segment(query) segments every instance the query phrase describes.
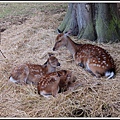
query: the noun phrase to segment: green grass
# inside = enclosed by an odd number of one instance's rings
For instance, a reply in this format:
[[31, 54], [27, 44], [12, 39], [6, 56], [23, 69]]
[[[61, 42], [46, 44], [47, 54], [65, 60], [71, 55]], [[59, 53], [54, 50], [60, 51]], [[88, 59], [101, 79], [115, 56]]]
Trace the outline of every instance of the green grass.
[[67, 9], [67, 7], [68, 3], [42, 3], [44, 2], [40, 3], [42, 2], [36, 3], [29, 3], [31, 2], [24, 3], [20, 2], [20, 3], [15, 2], [13, 3], [14, 2], [8, 3], [10, 2], [2, 3], [1, 1], [0, 6], [0, 18], [4, 18], [6, 17], [13, 16], [28, 15], [34, 15], [36, 11], [39, 11], [49, 13], [54, 13], [62, 11], [66, 11]]

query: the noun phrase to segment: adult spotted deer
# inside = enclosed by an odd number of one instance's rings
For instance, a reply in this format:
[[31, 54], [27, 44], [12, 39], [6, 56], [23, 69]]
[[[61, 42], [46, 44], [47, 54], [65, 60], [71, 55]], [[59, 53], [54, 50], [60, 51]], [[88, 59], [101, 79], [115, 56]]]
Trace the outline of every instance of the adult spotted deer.
[[56, 69], [59, 65], [60, 67], [60, 63], [59, 63], [57, 58], [52, 54], [49, 54], [49, 57], [46, 62], [42, 65], [35, 64], [31, 64], [25, 63], [21, 65], [19, 65], [15, 67], [14, 68], [11, 73], [9, 80], [15, 83], [25, 84], [29, 84], [31, 83], [35, 85], [37, 85], [38, 81], [37, 77], [38, 78], [39, 78], [43, 75], [47, 73], [53, 72], [57, 70]]
[[[73, 83], [74, 81], [74, 77], [71, 71], [67, 70], [60, 70], [55, 72], [54, 72], [43, 75], [39, 80], [37, 87], [38, 93], [39, 94], [43, 96], [48, 98], [49, 97], [51, 96], [56, 97], [56, 96], [58, 93], [59, 92], [63, 92], [69, 90], [69, 85], [70, 87], [72, 86], [73, 88], [77, 86], [75, 86], [71, 85], [75, 83]], [[78, 84], [77, 85], [78, 87]]]
[[58, 50], [60, 47], [65, 46], [70, 52], [73, 56], [74, 59], [76, 63], [77, 64], [82, 67], [86, 69], [88, 71], [93, 75], [97, 77], [106, 76], [107, 78], [108, 79], [113, 78], [115, 74], [115, 66], [113, 58], [112, 58], [108, 52], [104, 49], [98, 46], [90, 44], [78, 44], [76, 43], [69, 37], [70, 31], [66, 33], [61, 33], [59, 29], [58, 31], [60, 32], [57, 36], [55, 42], [55, 46], [54, 44], [53, 51], [54, 51]]

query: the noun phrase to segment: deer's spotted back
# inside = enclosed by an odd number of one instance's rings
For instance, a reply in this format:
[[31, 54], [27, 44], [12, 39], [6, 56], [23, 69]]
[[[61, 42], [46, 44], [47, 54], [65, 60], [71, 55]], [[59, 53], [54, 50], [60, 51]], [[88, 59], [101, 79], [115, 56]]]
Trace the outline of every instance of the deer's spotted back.
[[105, 69], [105, 68], [107, 69], [116, 67], [115, 66], [114, 61], [110, 54], [105, 50], [97, 46], [96, 46], [89, 44], [85, 44], [80, 47], [78, 52], [76, 52], [75, 58], [77, 62], [83, 62], [81, 63], [86, 64], [86, 63], [89, 59], [89, 65], [90, 63], [94, 66], [101, 67]]

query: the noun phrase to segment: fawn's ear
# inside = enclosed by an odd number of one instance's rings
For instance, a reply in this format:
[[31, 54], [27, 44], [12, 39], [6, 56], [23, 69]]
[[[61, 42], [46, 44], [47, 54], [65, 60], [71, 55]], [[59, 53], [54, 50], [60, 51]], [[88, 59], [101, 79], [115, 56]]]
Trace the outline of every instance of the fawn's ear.
[[67, 76], [67, 78], [71, 78], [72, 74], [72, 71], [68, 71]]
[[48, 52], [48, 55], [49, 57], [54, 56], [54, 53], [52, 53]]
[[63, 33], [63, 32], [58, 29], [57, 28], [57, 32], [58, 34]]
[[72, 31], [73, 30], [68, 30], [70, 31], [65, 32], [66, 37], [67, 36], [71, 35]]
[[57, 76], [60, 77], [62, 75], [58, 72], [57, 71]]
[[49, 57], [47, 60], [43, 65], [47, 65], [48, 61], [49, 63]]

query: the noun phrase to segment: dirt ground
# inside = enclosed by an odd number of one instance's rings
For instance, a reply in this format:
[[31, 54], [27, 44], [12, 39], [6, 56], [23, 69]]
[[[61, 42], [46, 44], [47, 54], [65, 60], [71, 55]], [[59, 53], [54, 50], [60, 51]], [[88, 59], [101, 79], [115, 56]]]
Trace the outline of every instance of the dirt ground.
[[[0, 58], [0, 99], [0, 117], [6, 117], [10, 118], [15, 117], [25, 118], [52, 117], [103, 117], [120, 117], [120, 43], [106, 44], [102, 44], [94, 43], [88, 40], [78, 40], [73, 36], [70, 37], [76, 42], [81, 43], [89, 43], [98, 45], [107, 50], [115, 60], [116, 68], [116, 74], [115, 78], [108, 80], [104, 77], [99, 79], [92, 76], [81, 68], [75, 65], [74, 61], [71, 60], [69, 51], [65, 48], [61, 48], [60, 50], [54, 52], [52, 49], [54, 45], [54, 41], [57, 35], [56, 29], [59, 26], [63, 19], [65, 14], [65, 10], [61, 9], [61, 12], [58, 8], [58, 12], [57, 10], [49, 12], [45, 11], [41, 11], [35, 10], [33, 16], [16, 16], [2, 19], [1, 30], [1, 40], [0, 51], [1, 49]], [[56, 98], [47, 99], [37, 94], [35, 86], [29, 85], [24, 86], [19, 85], [9, 82], [9, 76], [11, 71], [14, 66], [27, 62], [38, 64], [43, 64], [48, 57], [48, 52], [53, 52], [59, 60], [61, 64], [61, 69], [67, 69], [72, 71], [77, 78], [77, 80], [81, 82], [82, 86], [80, 86], [76, 89], [65, 94], [62, 93], [58, 94]]]

